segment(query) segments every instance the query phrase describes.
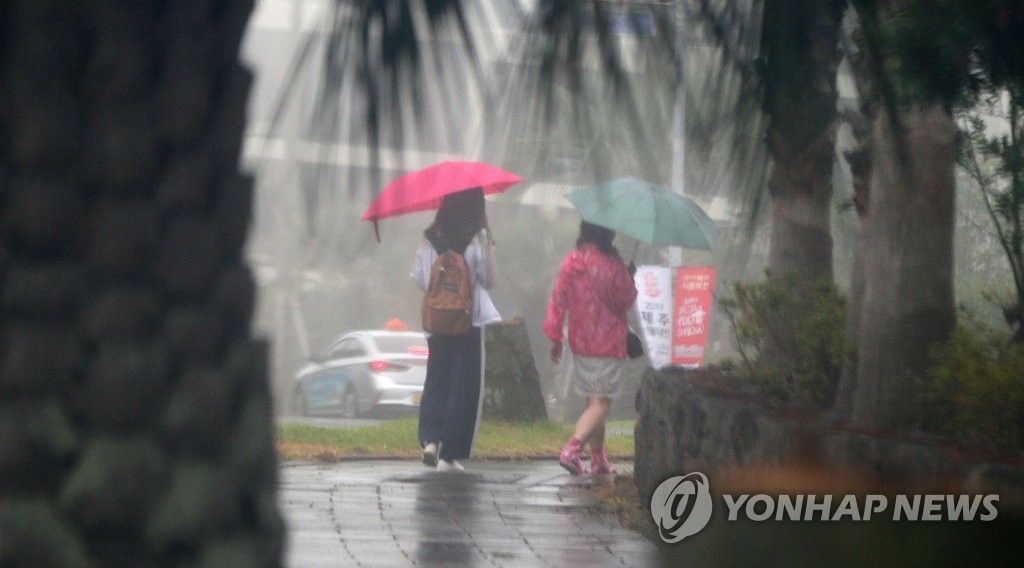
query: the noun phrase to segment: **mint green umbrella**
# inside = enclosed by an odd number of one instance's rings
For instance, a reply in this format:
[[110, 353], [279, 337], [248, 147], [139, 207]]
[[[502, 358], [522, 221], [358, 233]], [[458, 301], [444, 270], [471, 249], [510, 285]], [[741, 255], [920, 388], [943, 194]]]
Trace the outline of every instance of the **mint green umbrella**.
[[653, 246], [678, 246], [691, 249], [712, 250], [718, 230], [714, 222], [702, 208], [690, 198], [674, 193], [668, 188], [630, 177], [625, 177], [577, 189], [566, 195], [584, 220], [632, 237]]

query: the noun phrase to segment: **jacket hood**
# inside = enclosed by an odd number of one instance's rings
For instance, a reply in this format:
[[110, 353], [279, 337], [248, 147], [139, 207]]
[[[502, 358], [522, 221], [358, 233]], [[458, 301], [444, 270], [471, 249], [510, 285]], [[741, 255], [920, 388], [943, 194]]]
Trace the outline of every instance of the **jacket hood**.
[[567, 272], [572, 275], [578, 275], [584, 273], [587, 267], [586, 256], [582, 250], [574, 249], [570, 255], [566, 264]]

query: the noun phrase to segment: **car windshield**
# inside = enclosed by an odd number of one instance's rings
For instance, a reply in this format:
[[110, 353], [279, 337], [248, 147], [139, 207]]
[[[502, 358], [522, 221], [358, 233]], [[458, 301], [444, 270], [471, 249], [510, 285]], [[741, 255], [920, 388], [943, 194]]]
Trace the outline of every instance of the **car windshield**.
[[427, 348], [426, 338], [413, 336], [379, 336], [374, 339], [381, 353], [405, 353], [418, 355], [422, 354], [426, 354]]

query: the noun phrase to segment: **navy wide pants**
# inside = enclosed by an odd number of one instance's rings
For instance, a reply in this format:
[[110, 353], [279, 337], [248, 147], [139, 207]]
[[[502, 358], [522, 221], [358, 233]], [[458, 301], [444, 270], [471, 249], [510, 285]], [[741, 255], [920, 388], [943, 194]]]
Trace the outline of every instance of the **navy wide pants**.
[[470, 457], [479, 416], [482, 384], [481, 328], [473, 327], [464, 334], [455, 336], [431, 334], [428, 338], [429, 355], [425, 383], [419, 413], [419, 438], [421, 445], [431, 442], [441, 442], [439, 458], [449, 461]]

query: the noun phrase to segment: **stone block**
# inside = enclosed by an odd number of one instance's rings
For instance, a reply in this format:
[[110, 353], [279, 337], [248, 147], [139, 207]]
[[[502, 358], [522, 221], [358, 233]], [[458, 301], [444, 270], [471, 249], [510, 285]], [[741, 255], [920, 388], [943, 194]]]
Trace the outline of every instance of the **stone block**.
[[770, 410], [755, 402], [736, 396], [715, 396], [688, 379], [686, 372], [678, 369], [664, 369], [653, 374], [642, 384], [638, 400], [639, 417], [635, 431], [636, 466], [634, 474], [638, 488], [647, 496], [666, 478], [695, 471], [708, 472], [720, 469], [767, 464], [791, 463], [806, 456], [795, 450], [794, 440], [801, 439], [804, 426], [799, 421], [773, 420]]
[[483, 416], [495, 419], [517, 421], [529, 421], [547, 419], [546, 406], [541, 392], [539, 375], [533, 357], [525, 325], [521, 322], [490, 324], [485, 327], [485, 338], [486, 354]]
[[[908, 481], [920, 487], [927, 483], [961, 482], [968, 486], [973, 472], [984, 471], [983, 466], [1010, 473], [1009, 478], [1024, 479], [1024, 467], [1007, 463], [985, 464], [991, 456], [973, 455], [946, 442], [890, 433], [857, 432], [828, 425], [821, 412], [808, 409], [777, 407], [747, 396], [733, 386], [717, 385], [713, 376], [679, 370], [661, 370], [642, 385], [638, 398], [639, 418], [635, 428], [635, 456], [634, 479], [642, 494], [649, 496], [665, 478], [697, 471], [712, 476], [715, 472], [762, 467], [821, 467], [848, 473], [866, 480]], [[1009, 486], [999, 487], [989, 479], [985, 485], [992, 491], [1024, 496], [1024, 492]]]

